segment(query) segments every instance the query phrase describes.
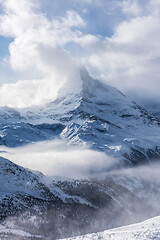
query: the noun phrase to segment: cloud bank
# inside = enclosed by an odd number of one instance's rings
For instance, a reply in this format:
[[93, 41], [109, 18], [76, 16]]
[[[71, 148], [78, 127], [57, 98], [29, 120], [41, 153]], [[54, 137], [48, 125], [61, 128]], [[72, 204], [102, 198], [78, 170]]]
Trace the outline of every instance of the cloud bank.
[[[47, 100], [54, 99], [58, 88], [68, 79], [74, 79], [79, 73], [75, 74], [77, 66], [75, 60], [70, 53], [65, 50], [63, 46], [73, 39], [77, 39], [81, 33], [71, 28], [80, 27], [84, 25], [82, 18], [78, 14], [73, 11], [67, 11], [66, 16], [59, 19], [49, 21], [38, 9], [38, 5], [29, 0], [23, 0], [17, 4], [16, 0], [0, 1], [5, 13], [0, 16], [0, 34], [6, 37], [10, 37], [14, 39], [9, 46], [9, 64], [14, 71], [19, 71], [28, 76], [32, 71], [31, 79], [20, 80], [16, 83], [11, 85], [9, 84], [3, 85], [0, 90], [1, 100], [1, 104], [5, 105], [21, 107], [26, 107], [35, 104], [39, 104], [43, 103]], [[7, 93], [7, 99], [5, 96]], [[32, 78], [33, 76], [37, 78]]]
[[[79, 80], [79, 75], [78, 73], [79, 65], [84, 64], [92, 75], [99, 78], [103, 81], [115, 86], [126, 93], [137, 99], [150, 99], [159, 101], [160, 97], [159, 94], [160, 82], [159, 78], [160, 72], [159, 66], [160, 52], [160, 13], [160, 4], [159, 0], [151, 1], [128, 0], [114, 1], [95, 0], [75, 1], [70, 0], [64, 1], [38, 1], [24, 0], [20, 1], [14, 0], [1, 0], [0, 3], [3, 11], [0, 15], [0, 35], [13, 39], [9, 47], [9, 55], [6, 59], [7, 63], [15, 73], [20, 72], [21, 79], [14, 80], [15, 83], [10, 84], [9, 82], [0, 87], [0, 104], [15, 107], [25, 107], [42, 104], [50, 101], [56, 98], [57, 91], [64, 83], [69, 81], [68, 85], [76, 85]], [[17, 75], [13, 75], [13, 79]], [[25, 91], [21, 90], [25, 87]]]
[[100, 175], [108, 169], [113, 166], [118, 162], [111, 157], [108, 157], [105, 153], [101, 152], [94, 151], [83, 147], [79, 147], [69, 146], [61, 140], [52, 140], [54, 141], [49, 141], [28, 145], [24, 147], [12, 148], [0, 147], [1, 156], [5, 157], [9, 159], [15, 163], [24, 167], [29, 168], [33, 170], [37, 170], [47, 175], [53, 176], [57, 176], [74, 178], [79, 179], [77, 178], [91, 177]]

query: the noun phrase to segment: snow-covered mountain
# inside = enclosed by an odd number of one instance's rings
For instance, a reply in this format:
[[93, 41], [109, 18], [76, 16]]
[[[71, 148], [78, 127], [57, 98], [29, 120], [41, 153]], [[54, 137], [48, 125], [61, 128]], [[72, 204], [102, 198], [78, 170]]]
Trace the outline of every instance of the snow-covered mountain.
[[[92, 179], [76, 180], [51, 177], [47, 177], [39, 172], [34, 172], [28, 169], [23, 168], [4, 158], [0, 158], [0, 221], [4, 224], [0, 226], [0, 238], [3, 239], [3, 234], [6, 234], [4, 239], [26, 239], [26, 235], [30, 239], [53, 239], [76, 236], [99, 231], [103, 231], [107, 229], [120, 226], [137, 221], [141, 221], [160, 212], [159, 202], [160, 194], [160, 181], [158, 180], [153, 183], [150, 179], [145, 179], [140, 175], [131, 175], [126, 172], [119, 173], [115, 170], [107, 173], [107, 177], [100, 179]], [[13, 109], [6, 107], [0, 108], [0, 144], [10, 147], [14, 147], [29, 143], [57, 138], [65, 140], [68, 144], [81, 145], [86, 145], [90, 148], [99, 151], [103, 151], [107, 154], [119, 159], [121, 163], [125, 162], [128, 166], [160, 158], [160, 121], [153, 115], [148, 112], [116, 89], [90, 77], [87, 71], [84, 68], [80, 73], [81, 82], [78, 89], [74, 90], [64, 88], [60, 90], [58, 98], [54, 101], [44, 106], [25, 109]], [[17, 231], [23, 231], [19, 235]]]
[[44, 106], [34, 108], [17, 110], [6, 107], [0, 108], [0, 143], [9, 146], [14, 146], [39, 141], [51, 139], [57, 137], [64, 139], [70, 144], [87, 145], [93, 149], [106, 152], [108, 154], [125, 161], [128, 165], [147, 161], [151, 159], [156, 159], [160, 157], [160, 121], [153, 115], [148, 112], [116, 89], [90, 77], [88, 73], [85, 69], [82, 69], [80, 74], [81, 84], [78, 90], [73, 91], [73, 89], [66, 92], [65, 87], [60, 90], [58, 98], [54, 101]]
[[5, 231], [6, 239], [15, 240], [18, 232], [22, 233], [18, 239], [26, 239], [27, 234], [32, 239], [38, 238], [47, 240], [75, 236], [99, 231], [143, 220], [149, 217], [155, 216], [160, 210], [159, 204], [160, 192], [160, 180], [154, 183], [142, 177], [131, 176], [129, 172], [120, 173], [115, 171], [107, 174], [107, 177], [102, 179], [93, 179], [75, 180], [71, 179], [45, 176], [39, 172], [34, 172], [19, 166], [4, 158], [0, 158], [0, 221], [2, 225], [0, 225], [0, 240]]
[[[0, 189], [0, 217], [4, 216], [13, 215], [13, 213], [18, 213], [18, 211], [27, 210], [25, 209], [29, 207], [26, 201], [31, 198], [38, 199], [44, 201], [57, 201], [67, 203], [71, 202], [78, 203], [87, 204], [85, 205], [94, 206], [86, 200], [77, 196], [67, 194], [63, 192], [63, 190], [53, 183], [53, 178], [45, 177], [42, 173], [38, 172], [33, 172], [30, 170], [17, 165], [7, 159], [0, 157], [0, 180], [1, 184]], [[15, 199], [20, 199], [20, 201]]]
[[152, 218], [140, 223], [135, 224], [118, 228], [113, 229], [106, 231], [92, 234], [83, 236], [70, 238], [66, 239], [67, 240], [110, 240], [108, 239], [115, 240], [152, 240], [156, 239], [158, 240], [160, 237], [160, 217], [158, 216], [159, 217]]

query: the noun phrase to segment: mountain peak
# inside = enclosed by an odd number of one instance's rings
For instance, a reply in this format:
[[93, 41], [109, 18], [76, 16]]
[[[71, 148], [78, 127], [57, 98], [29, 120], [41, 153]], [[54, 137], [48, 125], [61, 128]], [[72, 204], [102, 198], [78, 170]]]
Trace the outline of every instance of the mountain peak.
[[58, 95], [58, 99], [61, 98], [67, 98], [73, 96], [85, 98], [89, 98], [96, 97], [96, 98], [107, 93], [111, 87], [105, 84], [100, 81], [95, 79], [90, 76], [86, 68], [82, 66], [78, 74], [75, 78], [74, 81], [69, 81], [70, 83], [67, 82], [59, 91]]
[[98, 80], [95, 79], [91, 77], [85, 67], [84, 67], [82, 68], [81, 68], [80, 72], [80, 76], [82, 83], [82, 92], [86, 92], [86, 91], [91, 93], [93, 94], [94, 92], [94, 94], [99, 90], [107, 92], [105, 91], [107, 90], [108, 92], [107, 85], [104, 84]]
[[86, 68], [84, 66], [80, 68], [80, 75], [83, 82], [84, 78], [85, 80], [87, 76], [88, 78], [89, 74]]

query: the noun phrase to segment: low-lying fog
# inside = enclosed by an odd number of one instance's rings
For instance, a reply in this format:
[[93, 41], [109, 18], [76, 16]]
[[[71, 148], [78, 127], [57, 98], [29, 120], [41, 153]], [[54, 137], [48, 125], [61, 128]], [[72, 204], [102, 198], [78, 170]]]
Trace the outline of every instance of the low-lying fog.
[[[4, 146], [0, 146], [0, 155], [10, 160], [19, 165], [32, 170], [37, 170], [42, 172], [43, 174], [53, 176], [60, 176], [74, 178], [92, 177], [105, 176], [108, 169], [110, 169], [116, 165], [119, 161], [110, 156], [107, 156], [104, 152], [100, 152], [92, 150], [86, 147], [74, 146], [68, 145], [65, 141], [59, 140], [53, 140], [51, 141], [46, 141], [27, 145], [20, 147], [13, 148], [9, 148]], [[108, 175], [115, 175], [135, 177], [154, 182], [160, 181], [160, 163], [156, 161], [155, 163], [148, 163], [147, 165], [126, 169], [120, 169], [109, 171]]]
[[107, 169], [115, 164], [116, 160], [112, 158], [107, 156], [105, 153], [91, 150], [87, 148], [83, 147], [79, 147], [67, 145], [64, 141], [60, 140], [55, 140], [51, 141], [47, 141], [33, 144], [15, 148], [9, 148], [2, 146], [0, 148], [1, 156], [6, 158], [21, 166], [28, 168], [32, 170], [36, 170], [40, 171], [46, 175], [55, 176], [61, 176], [75, 178], [80, 178], [84, 177], [93, 176], [99, 173], [103, 173]]

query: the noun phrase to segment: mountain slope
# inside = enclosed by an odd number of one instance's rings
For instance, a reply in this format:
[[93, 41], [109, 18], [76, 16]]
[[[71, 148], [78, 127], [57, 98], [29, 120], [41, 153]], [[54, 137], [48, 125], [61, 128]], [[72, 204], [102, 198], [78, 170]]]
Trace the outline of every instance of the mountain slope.
[[157, 103], [158, 102], [153, 103], [155, 102], [147, 102], [143, 103], [144, 107], [150, 112], [153, 114], [155, 114], [153, 115], [157, 117], [156, 118], [160, 120], [160, 106], [159, 102]]
[[[11, 235], [14, 229], [23, 231], [33, 236], [39, 235], [44, 239], [51, 240], [55, 239], [80, 235], [103, 230], [143, 220], [154, 215], [160, 211], [159, 203], [160, 191], [160, 183], [158, 179], [154, 183], [142, 177], [133, 176], [127, 171], [123, 173], [115, 172], [108, 173], [107, 177], [103, 179], [92, 179], [76, 180], [51, 177], [47, 177], [38, 172], [34, 172], [19, 166], [4, 158], [0, 158], [0, 221], [4, 226], [2, 230], [7, 229], [7, 235], [10, 240], [15, 239]], [[23, 235], [20, 239], [26, 239]], [[0, 235], [1, 238], [1, 230]]]
[[[45, 177], [42, 173], [29, 170], [18, 165], [12, 162], [7, 159], [0, 157], [0, 180], [1, 184], [0, 189], [0, 218], [7, 216], [11, 214], [12, 216], [15, 212], [17, 214], [18, 210], [17, 207], [21, 211], [28, 209], [29, 205], [33, 205], [31, 201], [27, 203], [27, 199], [36, 199], [42, 201], [49, 201], [62, 203], [69, 203], [69, 202], [85, 204], [90, 206], [94, 206], [85, 199], [75, 195], [70, 195], [66, 193], [59, 187], [53, 183], [53, 178]], [[19, 201], [15, 199], [21, 199]]]
[[29, 123], [23, 122], [16, 122], [14, 123], [6, 123], [0, 124], [0, 145], [4, 145], [10, 147], [15, 147], [23, 145], [29, 143], [33, 143], [39, 141], [51, 140], [52, 139], [57, 137], [62, 131], [65, 127], [65, 126], [59, 123], [51, 124], [46, 124], [46, 123], [38, 125], [34, 125]]

